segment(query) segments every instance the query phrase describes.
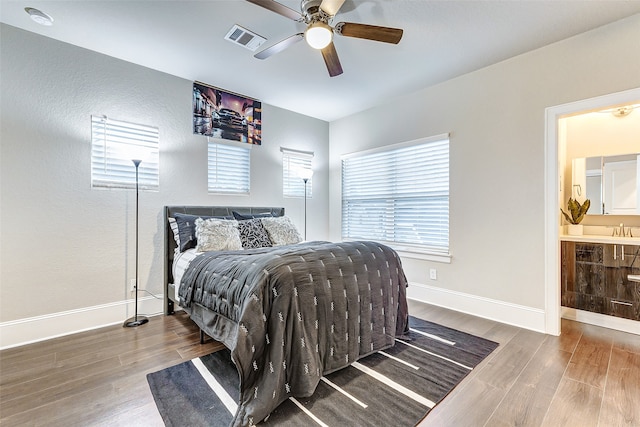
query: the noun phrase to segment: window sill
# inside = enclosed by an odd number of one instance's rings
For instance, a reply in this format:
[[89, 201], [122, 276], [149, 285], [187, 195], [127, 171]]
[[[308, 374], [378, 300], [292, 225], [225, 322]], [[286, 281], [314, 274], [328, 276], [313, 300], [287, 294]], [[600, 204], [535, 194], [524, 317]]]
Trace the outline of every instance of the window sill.
[[426, 251], [422, 251], [418, 249], [414, 248], [409, 248], [393, 247], [401, 258], [404, 257], [414, 259], [437, 262], [450, 264], [452, 258], [451, 254], [443, 254]]
[[[417, 247], [405, 246], [388, 242], [373, 240], [388, 246], [395, 250], [401, 257], [444, 263], [450, 264], [452, 256], [450, 253], [444, 254], [440, 252], [428, 251], [430, 250]], [[344, 239], [344, 241], [354, 241], [357, 239]]]

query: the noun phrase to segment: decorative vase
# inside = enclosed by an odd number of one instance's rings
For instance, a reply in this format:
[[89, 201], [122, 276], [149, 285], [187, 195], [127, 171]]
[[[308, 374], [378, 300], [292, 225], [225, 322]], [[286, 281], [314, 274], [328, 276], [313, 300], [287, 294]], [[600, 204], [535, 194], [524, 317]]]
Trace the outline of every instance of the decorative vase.
[[583, 235], [583, 225], [581, 224], [568, 224], [567, 229], [567, 231], [568, 235], [579, 236]]

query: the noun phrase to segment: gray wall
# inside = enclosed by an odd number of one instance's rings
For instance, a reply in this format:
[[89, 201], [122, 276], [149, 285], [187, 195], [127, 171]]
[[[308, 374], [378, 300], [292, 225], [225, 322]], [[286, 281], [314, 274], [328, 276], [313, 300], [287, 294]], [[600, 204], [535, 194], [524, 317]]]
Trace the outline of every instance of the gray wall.
[[[500, 320], [522, 325], [519, 315], [531, 308], [542, 322], [545, 299], [544, 197], [545, 193], [545, 108], [640, 86], [640, 14], [405, 96], [390, 99], [386, 104], [330, 123], [330, 230], [332, 239], [340, 239], [340, 156], [347, 153], [450, 132], [450, 246], [452, 257], [450, 265], [405, 257], [403, 261], [411, 284], [409, 295], [476, 314], [483, 312]], [[438, 280], [429, 280], [429, 268], [437, 268]], [[514, 309], [512, 319], [499, 312]]]
[[[327, 208], [328, 204], [328, 123], [268, 105], [263, 106], [263, 144], [251, 149], [251, 196], [221, 196], [207, 194], [206, 138], [192, 134], [191, 102], [192, 82], [27, 32], [2, 24], [1, 32], [1, 253], [0, 322], [48, 315], [73, 310], [90, 311], [97, 306], [119, 304], [130, 296], [127, 283], [134, 276], [135, 192], [123, 190], [91, 190], [90, 179], [90, 115], [95, 114], [160, 127], [160, 191], [140, 193], [140, 287], [161, 294], [163, 281], [163, 206], [173, 204], [205, 205], [284, 206], [287, 213], [301, 230], [303, 226], [303, 201], [299, 198], [283, 198], [281, 146], [314, 152], [313, 198], [308, 202], [309, 239], [326, 239], [328, 234]], [[117, 317], [92, 321], [93, 325], [118, 321]]]

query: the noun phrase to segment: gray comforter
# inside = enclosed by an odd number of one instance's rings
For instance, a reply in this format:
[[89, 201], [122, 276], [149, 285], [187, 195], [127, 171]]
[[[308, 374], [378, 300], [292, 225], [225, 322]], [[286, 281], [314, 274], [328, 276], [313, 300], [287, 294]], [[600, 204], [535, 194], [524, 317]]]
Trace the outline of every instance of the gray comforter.
[[342, 243], [310, 242], [296, 245], [239, 251], [205, 253], [194, 260], [184, 275], [179, 290], [180, 304], [211, 337], [224, 343], [230, 350], [240, 377], [240, 403], [232, 425], [252, 425], [262, 420], [283, 401], [292, 396], [305, 397], [313, 393], [322, 375], [340, 369], [373, 352], [393, 346], [395, 337], [405, 334], [408, 329], [408, 315], [405, 295], [407, 283], [398, 255], [389, 247], [373, 242], [348, 242]]

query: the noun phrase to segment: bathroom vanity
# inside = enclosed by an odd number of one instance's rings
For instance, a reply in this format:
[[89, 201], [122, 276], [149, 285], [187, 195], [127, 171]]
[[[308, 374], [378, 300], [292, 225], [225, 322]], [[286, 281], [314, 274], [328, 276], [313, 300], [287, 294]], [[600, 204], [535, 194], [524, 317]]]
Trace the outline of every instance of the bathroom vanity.
[[640, 321], [640, 237], [612, 237], [593, 235], [572, 236], [564, 235], [561, 238], [561, 302], [562, 306], [595, 313]]

